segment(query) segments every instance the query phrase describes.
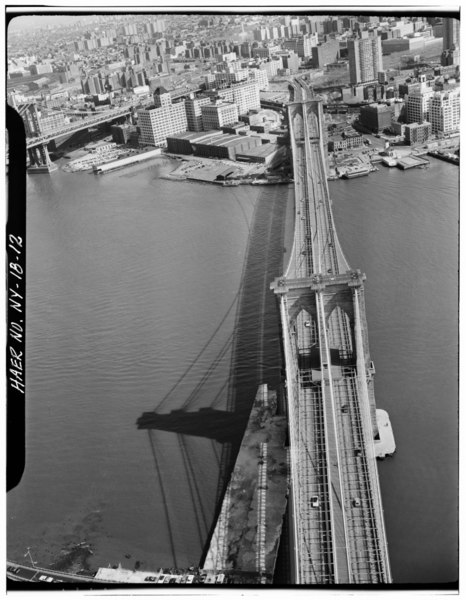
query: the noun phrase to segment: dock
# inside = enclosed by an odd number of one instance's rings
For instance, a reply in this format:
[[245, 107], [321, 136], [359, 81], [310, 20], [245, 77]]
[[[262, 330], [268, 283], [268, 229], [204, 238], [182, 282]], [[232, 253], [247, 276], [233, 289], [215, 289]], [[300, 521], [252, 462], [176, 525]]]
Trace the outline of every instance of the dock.
[[397, 167], [404, 170], [417, 167], [422, 167], [429, 164], [429, 160], [416, 156], [411, 155], [398, 159], [397, 163]]
[[153, 158], [157, 158], [161, 156], [162, 152], [160, 148], [144, 152], [131, 156], [119, 159], [106, 163], [99, 165], [95, 165], [93, 168], [94, 173], [101, 174], [119, 169], [126, 166], [146, 161]]

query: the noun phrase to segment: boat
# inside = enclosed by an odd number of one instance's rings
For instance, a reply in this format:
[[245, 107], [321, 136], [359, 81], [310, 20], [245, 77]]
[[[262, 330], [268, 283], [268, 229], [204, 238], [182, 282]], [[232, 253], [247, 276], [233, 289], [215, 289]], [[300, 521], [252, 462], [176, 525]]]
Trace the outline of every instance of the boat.
[[397, 164], [398, 156], [393, 152], [391, 152], [382, 158], [382, 163], [386, 166], [391, 167], [395, 167]]
[[370, 172], [370, 170], [366, 168], [349, 168], [342, 176], [342, 178], [346, 179], [350, 179], [358, 177], [367, 176]]

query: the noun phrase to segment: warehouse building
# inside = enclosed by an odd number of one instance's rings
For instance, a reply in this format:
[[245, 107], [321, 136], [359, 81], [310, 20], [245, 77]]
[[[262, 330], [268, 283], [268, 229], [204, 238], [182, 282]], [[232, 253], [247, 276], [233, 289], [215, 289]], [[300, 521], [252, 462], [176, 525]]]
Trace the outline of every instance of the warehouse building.
[[218, 131], [208, 131], [204, 132], [187, 132], [181, 133], [167, 137], [167, 151], [176, 154], [193, 154], [194, 151], [193, 144], [200, 143], [205, 140], [212, 140], [216, 137], [222, 136], [222, 132]]
[[280, 147], [276, 144], [268, 143], [260, 146], [254, 147], [244, 152], [237, 152], [236, 156], [236, 160], [254, 163], [259, 163], [271, 168], [276, 168], [281, 163], [282, 163], [286, 156], [286, 149], [284, 146]]
[[192, 142], [195, 156], [222, 158], [232, 160], [236, 160], [237, 153], [243, 154], [252, 148], [262, 145], [259, 137], [243, 136], [221, 134], [221, 136], [216, 135], [209, 139], [198, 142]]

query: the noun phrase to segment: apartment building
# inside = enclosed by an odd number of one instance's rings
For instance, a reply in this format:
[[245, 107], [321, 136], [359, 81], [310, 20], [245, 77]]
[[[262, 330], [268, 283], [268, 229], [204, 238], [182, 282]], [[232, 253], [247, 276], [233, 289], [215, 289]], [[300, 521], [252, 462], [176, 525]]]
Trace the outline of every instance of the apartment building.
[[250, 80], [256, 83], [260, 91], [268, 91], [269, 87], [269, 83], [267, 71], [261, 68], [254, 68], [249, 70], [249, 76]]
[[247, 83], [233, 85], [232, 87], [216, 91], [215, 95], [226, 102], [234, 103], [237, 105], [239, 114], [245, 114], [252, 110], [260, 109], [260, 98], [259, 87], [256, 82], [245, 82]]
[[348, 54], [349, 60], [350, 82], [353, 85], [363, 84], [377, 80], [379, 71], [383, 71], [381, 38], [379, 36], [348, 40]]

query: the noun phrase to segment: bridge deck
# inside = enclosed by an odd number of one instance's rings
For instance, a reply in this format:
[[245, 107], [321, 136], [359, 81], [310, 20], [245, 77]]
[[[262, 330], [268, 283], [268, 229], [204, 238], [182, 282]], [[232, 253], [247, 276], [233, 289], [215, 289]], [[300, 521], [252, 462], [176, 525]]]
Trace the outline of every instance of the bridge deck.
[[46, 134], [36, 137], [29, 137], [26, 141], [26, 150], [45, 145], [54, 139], [63, 135], [74, 133], [79, 131], [126, 115], [131, 113], [133, 109], [132, 105], [128, 106], [122, 107], [99, 113], [92, 113], [95, 115], [90, 118], [84, 118], [79, 121], [73, 122], [66, 126]]
[[335, 230], [327, 183], [324, 156], [321, 107], [318, 101], [307, 101], [305, 85], [297, 90], [297, 101], [289, 106], [289, 123], [294, 165], [296, 220], [294, 245], [288, 269], [272, 286], [281, 299], [281, 314], [285, 353], [291, 448], [291, 467], [295, 536], [296, 583], [370, 583], [387, 582], [391, 579], [372, 434], [376, 429], [372, 378], [365, 325], [362, 282], [366, 278], [358, 271], [351, 271], [342, 251]]

